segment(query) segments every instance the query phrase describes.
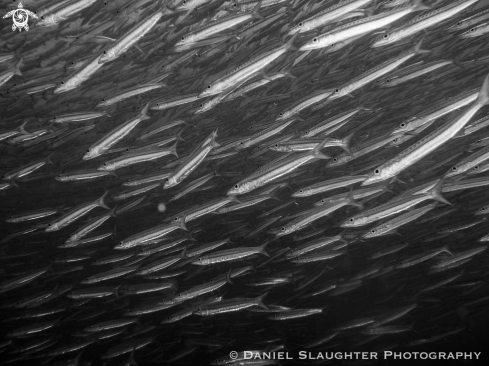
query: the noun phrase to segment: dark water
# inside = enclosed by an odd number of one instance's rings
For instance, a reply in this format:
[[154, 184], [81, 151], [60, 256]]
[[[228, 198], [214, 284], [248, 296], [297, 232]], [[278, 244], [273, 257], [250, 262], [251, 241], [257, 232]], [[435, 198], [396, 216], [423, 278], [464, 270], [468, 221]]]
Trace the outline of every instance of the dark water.
[[[487, 358], [489, 286], [486, 246], [489, 177], [485, 171], [486, 158], [473, 155], [485, 148], [487, 107], [482, 105], [455, 134], [413, 164], [370, 186], [362, 182], [409, 147], [427, 141], [461, 118], [481, 100], [475, 100], [488, 72], [487, 34], [472, 38], [461, 37], [474, 26], [450, 32], [449, 27], [468, 17], [481, 17], [475, 24], [484, 26], [487, 1], [481, 1], [409, 37], [378, 48], [369, 47], [387, 28], [369, 32], [338, 49], [322, 48], [306, 55], [299, 48], [317, 36], [352, 21], [391, 10], [381, 1], [367, 2], [353, 18], [340, 19], [294, 38], [290, 48], [284, 48], [291, 27], [340, 1], [294, 1], [272, 5], [263, 1], [261, 11], [183, 51], [173, 47], [180, 38], [211, 22], [214, 16], [232, 16], [233, 3], [210, 0], [183, 18], [185, 11], [173, 12], [178, 3], [97, 0], [93, 2], [73, 1], [67, 5], [81, 8], [54, 26], [41, 27], [31, 14], [28, 31], [12, 31], [12, 17], [1, 20], [0, 69], [1, 172], [0, 269], [1, 322], [0, 357], [3, 364], [41, 365], [210, 364], [386, 364], [478, 364]], [[232, 82], [220, 97], [258, 80], [266, 84], [202, 113], [195, 112], [215, 96], [197, 98], [200, 93], [230, 71], [282, 47], [284, 52], [256, 69], [253, 78]], [[106, 52], [131, 29], [161, 11], [161, 17], [140, 40], [69, 90], [62, 89], [95, 58]], [[434, 121], [428, 128], [393, 137], [390, 132], [413, 117], [425, 118], [427, 109], [445, 101], [445, 107], [473, 89], [474, 99], [424, 123]], [[374, 77], [342, 98], [325, 98], [376, 67], [408, 53], [419, 40], [429, 53], [412, 54], [389, 72]], [[287, 153], [270, 149], [300, 138], [318, 124], [347, 111], [355, 113], [315, 134], [308, 150]], [[423, 61], [425, 65], [439, 61], [452, 61], [390, 88], [381, 87], [401, 70]], [[399, 209], [352, 228], [344, 224], [361, 212], [382, 212], [397, 199], [405, 203]], [[94, 158], [82, 159], [100, 141], [132, 121], [121, 139]], [[294, 121], [280, 117], [301, 99], [330, 90], [322, 100], [296, 111]], [[231, 190], [246, 187], [246, 180], [260, 168], [277, 175], [248, 192]], [[152, 87], [104, 108], [98, 104], [142, 84]], [[295, 194], [305, 187], [335, 179], [341, 183], [305, 197]], [[257, 351], [276, 360], [229, 359], [231, 352]], [[319, 213], [314, 204], [342, 193], [338, 207]], [[390, 24], [389, 33], [431, 10], [415, 11]], [[128, 153], [144, 161], [132, 165], [122, 164], [103, 176], [108, 162], [117, 164]], [[23, 8], [39, 13], [56, 2], [29, 0]], [[312, 148], [326, 138], [325, 159], [312, 158]], [[453, 166], [480, 159], [463, 172], [444, 177]], [[134, 237], [153, 228], [169, 229], [149, 239]], [[158, 110], [154, 106], [183, 96], [190, 99]], [[290, 253], [323, 238], [323, 245], [297, 254]], [[443, 9], [455, 1], [425, 1], [434, 9]], [[17, 3], [2, 0], [2, 15], [17, 8]], [[299, 216], [304, 219], [304, 226], [282, 235]], [[172, 188], [165, 182], [181, 172], [185, 178]], [[341, 165], [332, 164], [338, 156], [355, 157]], [[44, 22], [66, 6], [62, 5], [45, 14]], [[364, 176], [353, 183], [342, 179], [353, 176]], [[162, 153], [158, 158], [140, 157], [149, 153]], [[383, 229], [387, 235], [366, 237]], [[395, 231], [379, 224], [396, 225]], [[17, 65], [22, 75], [12, 75]]]

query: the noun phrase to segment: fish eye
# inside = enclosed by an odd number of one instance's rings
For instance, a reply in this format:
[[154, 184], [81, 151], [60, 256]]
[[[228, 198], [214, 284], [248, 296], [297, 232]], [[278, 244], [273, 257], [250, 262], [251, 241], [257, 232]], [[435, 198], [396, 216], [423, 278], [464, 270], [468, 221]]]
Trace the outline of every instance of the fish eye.
[[372, 228], [371, 233], [375, 233], [376, 231], [377, 230], [373, 229]]
[[301, 27], [303, 26], [303, 22], [301, 22], [298, 24], [300, 28]]
[[278, 115], [283, 116], [283, 113], [281, 113]]
[[200, 105], [201, 109], [203, 106], [202, 102]]
[[479, 167], [477, 164], [475, 167], [474, 165], [474, 170], [478, 170], [479, 168]]
[[457, 169], [458, 168], [454, 166], [453, 168], [452, 166], [452, 171], [456, 171]]
[[212, 87], [210, 85], [206, 88], [210, 89]]
[[385, 39], [389, 38], [388, 37], [388, 34], [386, 34], [382, 37]]
[[185, 38], [183, 35], [181, 38], [182, 41], [186, 39]]
[[481, 211], [485, 211], [486, 209], [487, 208], [483, 207], [482, 206]]
[[335, 158], [333, 158], [333, 161], [336, 162], [338, 160], [335, 156]]
[[239, 187], [237, 183], [235, 186], [236, 189]]
[[469, 32], [474, 32], [475, 30], [475, 28], [473, 28], [469, 30], [471, 31]]
[[323, 203], [326, 201], [323, 199], [320, 201]]
[[377, 168], [374, 173], [377, 174], [381, 173], [380, 172], [379, 168], [378, 170]]
[[299, 192], [302, 193], [303, 193], [303, 189], [300, 189]]
[[392, 80], [388, 79], [387, 78], [386, 83], [390, 83], [391, 81]]
[[354, 219], [352, 218], [348, 221], [353, 222], [354, 222]]
[[285, 231], [285, 227], [282, 227], [281, 230], [284, 231]]
[[463, 23], [461, 22], [457, 22], [457, 24], [455, 25], [459, 26]]
[[335, 89], [335, 93], [339, 93], [339, 89]]
[[314, 38], [313, 41], [315, 43], [319, 40], [316, 38]]
[[401, 123], [400, 126], [401, 127], [403, 128], [407, 125], [405, 123]]

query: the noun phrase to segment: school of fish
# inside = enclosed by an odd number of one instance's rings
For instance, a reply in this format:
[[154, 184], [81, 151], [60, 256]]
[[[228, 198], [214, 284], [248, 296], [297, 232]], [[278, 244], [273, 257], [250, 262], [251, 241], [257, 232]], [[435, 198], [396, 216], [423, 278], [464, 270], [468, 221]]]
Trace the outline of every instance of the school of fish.
[[26, 29], [14, 29], [15, 14], [0, 21], [0, 214], [0, 359], [2, 365], [133, 365], [172, 364], [211, 365], [379, 364], [380, 360], [286, 360], [261, 358], [264, 353], [284, 351], [407, 351], [432, 349], [454, 351], [469, 344], [481, 351], [479, 332], [488, 325], [489, 159], [489, 0], [26, 0], [22, 2], [1, 0], [1, 15], [22, 7], [32, 12]]

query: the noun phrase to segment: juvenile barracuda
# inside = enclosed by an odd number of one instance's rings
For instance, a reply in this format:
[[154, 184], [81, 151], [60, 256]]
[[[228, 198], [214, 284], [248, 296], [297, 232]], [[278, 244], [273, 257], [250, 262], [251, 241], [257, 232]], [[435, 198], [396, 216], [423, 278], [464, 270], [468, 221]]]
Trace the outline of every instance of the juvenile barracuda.
[[95, 218], [77, 230], [72, 234], [70, 236], [65, 242], [65, 244], [69, 244], [80, 240], [94, 230], [100, 226], [106, 221], [112, 217], [116, 217], [115, 210], [117, 208], [113, 208], [110, 212], [104, 214], [99, 216], [100, 217]]
[[411, 80], [415, 78], [434, 71], [447, 65], [453, 64], [453, 61], [449, 60], [441, 60], [419, 65], [407, 67], [393, 74], [384, 80], [379, 81], [379, 86], [383, 88], [387, 88], [396, 86], [400, 84]]
[[112, 130], [90, 147], [87, 151], [83, 157], [83, 160], [87, 160], [92, 159], [101, 155], [126, 136], [141, 122], [151, 118], [146, 114], [149, 107], [149, 102], [139, 114], [135, 117], [123, 123]]
[[339, 241], [345, 244], [349, 244], [344, 238], [343, 233], [330, 237], [322, 237], [318, 239], [308, 242], [293, 249], [288, 251], [286, 254], [286, 258], [295, 258], [303, 255], [306, 253], [319, 249], [323, 249], [330, 246], [335, 243]]
[[242, 247], [219, 251], [209, 254], [201, 256], [195, 260], [190, 263], [197, 265], [208, 265], [230, 261], [242, 259], [256, 254], [261, 254], [265, 255], [269, 258], [269, 254], [265, 251], [265, 247], [268, 243], [262, 245], [257, 247]]
[[276, 121], [282, 121], [287, 120], [294, 116], [298, 114], [303, 110], [315, 104], [316, 104], [330, 96], [334, 89], [328, 89], [324, 90], [319, 90], [301, 99], [286, 110], [282, 112], [276, 117]]
[[40, 16], [40, 20], [36, 23], [36, 27], [46, 27], [58, 25], [60, 22], [92, 5], [97, 0], [80, 0], [78, 1], [64, 1], [60, 6], [56, 6], [57, 4], [54, 7], [46, 8], [44, 14]]
[[480, 24], [473, 27], [463, 33], [458, 37], [462, 38], [473, 38], [482, 36], [488, 33], [489, 33], [489, 23], [483, 23], [485, 24]]
[[417, 219], [435, 207], [437, 203], [436, 202], [426, 206], [409, 211], [385, 222], [374, 227], [361, 236], [366, 239], [390, 234], [400, 227]]
[[96, 106], [96, 108], [101, 108], [110, 106], [137, 95], [143, 94], [166, 86], [162, 83], [155, 83], [153, 84], [146, 84], [140, 85], [130, 89], [122, 91], [106, 99], [105, 98], [100, 102]]
[[128, 249], [138, 245], [146, 245], [147, 242], [151, 242], [157, 239], [159, 239], [171, 232], [177, 229], [181, 229], [186, 230], [184, 219], [179, 219], [169, 224], [160, 225], [131, 236], [128, 238], [123, 240], [113, 248], [116, 249]]
[[175, 186], [179, 184], [193, 172], [203, 161], [213, 148], [221, 146], [215, 141], [217, 134], [217, 130], [215, 130], [198, 146], [194, 150], [188, 157], [184, 159], [166, 180], [163, 187], [164, 189], [168, 189]]
[[11, 215], [4, 221], [11, 223], [17, 223], [29, 221], [47, 217], [55, 214], [61, 211], [62, 207], [57, 209], [45, 209], [35, 210], [19, 214]]
[[415, 0], [413, 4], [399, 9], [383, 12], [379, 14], [357, 20], [335, 28], [328, 32], [315, 37], [302, 46], [298, 51], [306, 51], [328, 47], [334, 44], [348, 39], [354, 37], [371, 32], [388, 25], [398, 20], [407, 15], [417, 11], [425, 10], [430, 8], [423, 4], [420, 0]]
[[[274, 145], [270, 147], [270, 150], [282, 152], [288, 152], [309, 151], [313, 149], [320, 143], [324, 141], [324, 137], [319, 137], [317, 138], [304, 138], [279, 142]], [[324, 147], [338, 147], [342, 148], [346, 152], [350, 154], [351, 152], [349, 147], [350, 141], [354, 134], [350, 134], [343, 139], [336, 139], [330, 138]]]
[[368, 185], [394, 177], [402, 171], [420, 160], [431, 152], [435, 150], [455, 136], [459, 131], [463, 129], [470, 120], [481, 108], [489, 103], [489, 75], [487, 75], [479, 93], [476, 101], [471, 104], [463, 113], [429, 134], [392, 159], [375, 169], [361, 185]]
[[266, 293], [256, 298], [238, 298], [220, 301], [215, 303], [205, 304], [199, 307], [192, 313], [201, 316], [211, 316], [224, 313], [239, 311], [254, 306], [259, 306], [263, 308], [268, 310], [268, 308], [263, 302], [263, 300], [268, 293]]
[[202, 98], [198, 93], [193, 93], [191, 94], [173, 97], [165, 97], [154, 102], [153, 103], [150, 109], [153, 110], [163, 110], [178, 106], [185, 104], [192, 103]]
[[107, 209], [109, 209], [104, 200], [108, 193], [108, 191], [97, 200], [79, 205], [65, 213], [60, 217], [56, 219], [48, 224], [45, 230], [47, 232], [51, 232], [60, 230], [78, 219], [93, 209], [97, 207], [101, 207]]
[[[353, 190], [353, 196], [355, 200], [356, 200], [374, 195], [378, 193], [383, 192], [389, 191], [387, 185], [379, 186], [372, 187], [365, 189], [365, 188]], [[333, 196], [322, 198], [321, 200], [314, 203], [314, 206], [321, 206], [327, 204], [334, 203], [340, 201], [344, 199], [348, 196], [348, 192], [340, 193]]]
[[88, 111], [86, 112], [78, 112], [66, 114], [61, 115], [53, 117], [50, 121], [50, 122], [59, 123], [80, 122], [105, 116], [111, 117], [105, 112], [92, 112]]
[[89, 277], [79, 282], [82, 284], [91, 284], [100, 282], [124, 276], [128, 274], [137, 270], [138, 268], [139, 267], [135, 266], [130, 267], [120, 267], [109, 270]]
[[[403, 132], [413, 131], [427, 124], [432, 121], [463, 107], [468, 105], [476, 100], [479, 93], [479, 89], [472, 89], [463, 92], [453, 97], [446, 100], [443, 100], [423, 110], [416, 115], [403, 122], [390, 133], [395, 134]], [[422, 131], [415, 131], [418, 133]]]
[[369, 70], [354, 78], [346, 83], [342, 86], [334, 90], [334, 92], [328, 97], [327, 102], [350, 94], [354, 91], [392, 71], [411, 58], [417, 55], [432, 52], [421, 49], [422, 39], [413, 47], [397, 56], [392, 58]]
[[301, 138], [310, 138], [316, 136], [325, 132], [333, 127], [342, 123], [343, 122], [348, 120], [359, 112], [366, 108], [359, 107], [354, 109], [344, 112], [329, 118], [319, 123], [312, 127], [307, 129], [301, 136]]
[[440, 8], [419, 16], [404, 25], [377, 38], [372, 45], [372, 47], [379, 47], [399, 41], [413, 35], [421, 30], [426, 29], [452, 17], [480, 0], [459, 0], [450, 3], [444, 7]]
[[265, 185], [268, 183], [285, 175], [316, 158], [323, 159], [329, 159], [330, 157], [320, 152], [320, 151], [328, 141], [325, 139], [323, 142], [319, 144], [311, 151], [297, 155], [290, 155], [286, 157], [279, 162], [274, 161], [265, 165], [248, 177], [235, 184], [227, 193], [228, 195], [241, 194], [247, 193]]
[[107, 161], [97, 168], [99, 170], [108, 171], [112, 171], [139, 163], [151, 161], [170, 155], [174, 155], [178, 157], [176, 150], [176, 144], [169, 149], [154, 149], [125, 154], [117, 158]]
[[288, 235], [296, 231], [300, 230], [309, 225], [314, 221], [323, 217], [347, 205], [353, 205], [358, 207], [362, 207], [353, 198], [352, 192], [350, 192], [349, 196], [344, 200], [322, 206], [319, 207], [312, 210], [306, 215], [301, 216], [283, 226], [280, 230], [275, 236], [278, 237]]
[[489, 159], [489, 146], [487, 146], [474, 153], [467, 157], [453, 166], [444, 176], [446, 178], [452, 177], [461, 174], [465, 173], [482, 163]]
[[344, 152], [339, 155], [332, 158], [326, 165], [328, 167], [334, 167], [343, 165], [353, 160], [363, 156], [373, 151], [383, 147], [391, 142], [397, 138], [403, 137], [404, 133], [400, 133], [396, 135], [389, 135], [381, 136], [372, 140], [368, 140], [360, 144], [353, 146], [350, 150], [350, 154]]
[[293, 43], [296, 37], [294, 35], [287, 43], [272, 50], [263, 53], [226, 74], [213, 82], [197, 96], [200, 98], [206, 97], [224, 92], [241, 81], [258, 72], [266, 67], [275, 60], [287, 52], [296, 49]]
[[[262, 141], [266, 140], [266, 139], [279, 133], [297, 120], [293, 117], [285, 121], [280, 121], [265, 129], [241, 141], [237, 142], [236, 147], [237, 150], [241, 150], [255, 145]], [[324, 140], [323, 138], [320, 142]]]
[[328, 180], [321, 182], [302, 188], [295, 192], [290, 195], [293, 197], [306, 197], [325, 192], [336, 189], [341, 188], [347, 187], [356, 183], [362, 182], [368, 175], [359, 175], [357, 176], [346, 176]]
[[86, 61], [83, 65], [64, 81], [59, 84], [53, 92], [54, 94], [58, 94], [66, 92], [77, 88], [84, 82], [91, 78], [103, 65], [99, 63], [99, 58], [101, 57], [101, 53], [98, 53], [92, 58]]
[[54, 179], [61, 182], [74, 182], [95, 179], [108, 176], [108, 175], [117, 176], [114, 172], [110, 171], [104, 171], [87, 169], [87, 170], [74, 171], [66, 173], [62, 173], [56, 176]]
[[326, 25], [339, 18], [359, 8], [367, 5], [373, 1], [371, 0], [343, 0], [338, 3], [318, 13], [301, 21], [291, 28], [288, 33], [290, 35], [297, 33], [302, 33], [307, 32]]
[[206, 23], [201, 27], [193, 31], [182, 36], [179, 41], [175, 44], [174, 48], [177, 49], [181, 47], [190, 45], [233, 27], [236, 27], [244, 23], [253, 19], [264, 19], [262, 15], [259, 12], [261, 1], [260, 1], [251, 12], [241, 13], [222, 18]]
[[159, 10], [154, 14], [143, 20], [136, 25], [106, 50], [103, 51], [98, 61], [101, 65], [102, 64], [113, 61], [119, 57], [140, 40], [144, 35], [150, 31], [153, 27], [161, 18], [164, 14], [164, 10]]
[[466, 18], [458, 20], [456, 23], [448, 27], [447, 30], [449, 32], [455, 32], [466, 29], [481, 22], [489, 19], [489, 8], [486, 7], [485, 9], [481, 8], [477, 9], [475, 14]]
[[422, 194], [402, 196], [370, 209], [365, 210], [343, 221], [340, 227], [356, 227], [363, 226], [368, 224], [393, 215], [401, 212], [429, 199], [436, 200], [446, 204], [450, 204], [441, 194], [441, 190], [443, 182], [441, 180], [432, 188], [426, 193]]

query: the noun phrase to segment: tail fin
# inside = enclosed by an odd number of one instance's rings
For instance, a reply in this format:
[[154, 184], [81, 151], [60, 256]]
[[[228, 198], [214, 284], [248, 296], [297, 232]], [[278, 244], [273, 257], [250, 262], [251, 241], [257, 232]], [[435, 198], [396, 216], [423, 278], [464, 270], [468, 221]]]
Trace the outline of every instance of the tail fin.
[[350, 149], [350, 143], [352, 138], [355, 133], [355, 132], [352, 133], [346, 136], [343, 140], [343, 145], [340, 147], [351, 156], [352, 156], [352, 153]]
[[489, 73], [485, 78], [482, 86], [479, 92], [477, 102], [481, 105], [485, 105], [489, 104]]
[[175, 155], [178, 159], [178, 154], [176, 148], [177, 148], [178, 138], [177, 140], [173, 146], [168, 150], [171, 151], [173, 155]]
[[413, 11], [431, 10], [432, 9], [430, 6], [426, 5], [421, 1], [423, 0], [414, 0], [411, 6], [412, 6]]
[[330, 138], [329, 137], [325, 139], [314, 148], [311, 152], [311, 153], [315, 158], [324, 159], [331, 159], [331, 157], [329, 155], [323, 154], [320, 150], [324, 148], [325, 144], [329, 141], [330, 141]]
[[14, 75], [22, 76], [22, 74], [19, 68], [22, 62], [23, 62], [23, 58], [21, 58], [14, 67], [13, 71]]
[[270, 243], [268, 242], [266, 242], [266, 243], [260, 246], [259, 248], [259, 252], [262, 254], [267, 255], [265, 256], [270, 257], [270, 255], [265, 251], [265, 247]]
[[263, 15], [261, 15], [259, 11], [261, 7], [262, 3], [262, 0], [260, 0], [254, 8], [251, 14], [254, 19], [260, 19], [260, 20], [264, 19]]
[[300, 33], [295, 33], [287, 42], [285, 46], [288, 51], [295, 51], [299, 49], [295, 46], [294, 47], [294, 43], [297, 38], [299, 34]]
[[259, 306], [265, 309], [269, 310], [269, 308], [263, 303], [263, 299], [267, 296], [269, 292], [265, 292], [267, 293], [263, 294], [256, 298], [257, 304]]
[[111, 209], [106, 205], [105, 200], [106, 197], [109, 192], [110, 191], [106, 191], [97, 201], [97, 205], [100, 207], [106, 208], [107, 209]]
[[450, 205], [452, 205], [449, 201], [444, 198], [441, 193], [442, 192], [442, 188], [444, 181], [444, 179], [440, 179], [440, 180], [429, 192], [432, 198], [443, 203]]
[[150, 105], [150, 103], [148, 102], [140, 113], [139, 116], [141, 120], [146, 120], [152, 118], [146, 114], [148, 110]]
[[422, 54], [431, 53], [431, 50], [426, 50], [421, 48], [421, 46], [424, 40], [424, 36], [414, 47], [414, 53], [417, 54]]
[[354, 198], [353, 193], [353, 189], [351, 188], [349, 193], [347, 197], [347, 200], [349, 205], [353, 205], [362, 209], [363, 209], [363, 205], [357, 202]]

